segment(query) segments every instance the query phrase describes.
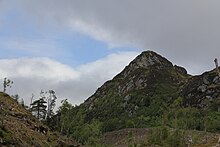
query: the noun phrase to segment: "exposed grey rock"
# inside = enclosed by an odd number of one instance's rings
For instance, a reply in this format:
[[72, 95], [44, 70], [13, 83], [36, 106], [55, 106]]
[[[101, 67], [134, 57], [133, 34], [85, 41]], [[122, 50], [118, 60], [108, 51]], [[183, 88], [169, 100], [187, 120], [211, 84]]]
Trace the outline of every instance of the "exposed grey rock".
[[198, 91], [205, 92], [207, 90], [207, 86], [203, 84], [204, 85], [199, 86], [197, 89]]
[[129, 95], [125, 96], [124, 99], [125, 101], [129, 101], [131, 98], [131, 96]]
[[220, 83], [220, 79], [219, 76], [217, 76], [213, 79], [213, 83]]
[[91, 103], [89, 107], [89, 111], [91, 111], [93, 109], [94, 103]]
[[191, 97], [192, 95], [190, 92], [187, 96], [187, 97]]
[[127, 102], [123, 103], [123, 108], [126, 108], [127, 104]]
[[205, 97], [211, 101], [214, 99], [210, 96], [207, 96]]
[[174, 67], [179, 73], [183, 74], [187, 74], [187, 70], [184, 68], [180, 66], [175, 65]]
[[126, 89], [127, 90], [123, 92], [126, 92], [130, 90], [133, 89], [134, 85], [132, 84], [128, 84]]
[[142, 52], [142, 54], [141, 54], [132, 62], [131, 62], [130, 66], [132, 69], [136, 69], [141, 67], [146, 68], [153, 65], [157, 65], [157, 67], [173, 67], [172, 63], [163, 57], [155, 53], [150, 51], [145, 51], [147, 52]]
[[211, 90], [207, 90], [206, 93], [207, 94], [209, 95], [213, 93], [215, 91]]
[[143, 87], [143, 83], [146, 82], [142, 79], [140, 79], [136, 81], [135, 84], [137, 87], [142, 88]]
[[134, 109], [135, 109], [135, 112], [139, 107], [136, 105]]
[[207, 85], [209, 85], [210, 84], [209, 79], [207, 74], [203, 76], [203, 83]]

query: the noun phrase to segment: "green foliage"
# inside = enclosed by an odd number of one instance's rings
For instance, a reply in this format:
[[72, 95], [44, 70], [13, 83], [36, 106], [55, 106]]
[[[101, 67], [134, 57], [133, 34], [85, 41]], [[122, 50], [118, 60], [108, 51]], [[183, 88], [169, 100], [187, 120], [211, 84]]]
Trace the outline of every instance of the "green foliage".
[[93, 146], [100, 143], [99, 137], [100, 137], [102, 133], [101, 131], [102, 123], [96, 120], [93, 121], [89, 124], [85, 124], [80, 131], [80, 137], [81, 135], [80, 139], [81, 138], [80, 142], [85, 143], [89, 145], [92, 145]]
[[203, 116], [204, 118], [204, 113], [202, 113], [199, 109], [187, 107], [188, 108], [183, 108], [173, 109], [169, 110], [168, 115], [168, 120], [169, 120], [167, 125], [169, 124], [171, 127], [176, 128], [182, 129], [199, 130], [204, 130], [204, 123]]
[[[56, 100], [57, 98], [54, 91], [52, 90], [47, 91], [49, 92], [45, 92], [41, 90], [40, 95], [40, 96], [37, 100], [33, 101], [34, 96], [32, 93], [30, 108], [30, 110], [38, 119], [43, 120], [44, 120], [44, 124], [45, 123], [50, 126], [51, 126], [52, 117], [55, 115], [54, 111], [53, 111], [56, 104]], [[26, 107], [22, 98], [21, 101], [21, 105], [24, 107]]]
[[2, 128], [2, 126], [0, 129], [0, 137], [3, 138], [7, 135], [5, 135], [6, 133]]
[[43, 120], [41, 119], [45, 119], [46, 111], [47, 113], [46, 109], [47, 107], [46, 103], [48, 102], [45, 101], [45, 97], [43, 92], [41, 90], [41, 97], [33, 102], [31, 105], [30, 111], [31, 109], [31, 111], [37, 118]]
[[13, 141], [12, 140], [12, 134], [7, 132], [4, 128], [4, 127], [1, 126], [0, 129], [0, 139], [1, 137], [4, 141], [5, 146], [6, 145], [10, 145]]
[[205, 121], [205, 126], [207, 131], [212, 132], [218, 132], [219, 134], [220, 130], [220, 112], [211, 112], [209, 113], [208, 114], [204, 119]]
[[55, 94], [55, 91], [51, 90], [48, 91], [49, 95], [46, 99], [47, 99], [47, 109], [46, 118], [45, 118], [48, 124], [50, 123], [51, 118], [54, 114], [54, 112], [53, 111], [56, 105], [56, 100], [57, 98]]
[[118, 118], [112, 118], [114, 119], [110, 119], [106, 121], [104, 121], [103, 126], [103, 130], [104, 132], [108, 132], [122, 128], [122, 127], [124, 124], [124, 122]]
[[21, 106], [25, 108], [25, 105], [23, 97], [20, 102]]
[[11, 88], [11, 87], [13, 83], [14, 82], [9, 79], [5, 78], [4, 77], [3, 86], [3, 91], [5, 94], [7, 87]]
[[170, 147], [185, 147], [186, 145], [185, 137], [183, 132], [179, 130], [176, 130], [170, 134], [167, 138], [168, 139], [163, 141], [166, 143], [164, 143], [165, 145], [163, 146]]
[[130, 131], [128, 132], [127, 141], [127, 146], [130, 147], [135, 147], [136, 145], [132, 131]]
[[71, 122], [73, 118], [72, 111], [71, 111], [73, 106], [66, 100], [68, 99], [63, 100], [61, 101], [62, 105], [59, 108], [57, 112], [59, 118], [58, 118], [59, 120], [58, 125], [57, 123], [60, 132], [65, 134], [69, 135], [72, 122]]
[[175, 99], [171, 105], [171, 108], [180, 108], [182, 104], [183, 100], [183, 98], [181, 97], [177, 97], [179, 98]]
[[184, 132], [177, 129], [175, 130], [168, 130], [168, 128], [166, 127], [158, 127], [160, 128], [155, 128], [151, 129], [151, 134], [148, 139], [148, 145], [157, 145], [165, 147], [185, 147], [186, 145], [185, 136]]
[[[166, 147], [180, 147], [185, 145], [184, 134], [180, 129], [191, 130], [199, 130], [203, 131], [205, 130], [215, 132], [219, 132], [220, 120], [219, 113], [217, 112], [213, 113], [211, 110], [209, 114], [205, 111], [201, 111], [200, 109], [188, 107], [184, 108], [181, 107], [182, 101], [182, 97], [177, 97], [169, 106], [169, 101], [166, 96], [162, 95], [153, 95], [150, 99], [150, 106], [141, 106], [136, 110], [129, 107], [129, 111], [134, 110], [133, 114], [130, 117], [117, 112], [121, 112], [121, 108], [116, 107], [98, 108], [94, 107], [93, 109], [99, 110], [101, 114], [102, 113], [107, 115], [101, 119], [97, 118], [90, 121], [86, 121], [86, 118], [89, 113], [84, 105], [74, 107], [66, 100], [62, 101], [62, 104], [59, 108], [55, 126], [58, 126], [58, 130], [67, 135], [74, 137], [78, 141], [89, 146], [101, 146], [99, 137], [103, 133], [124, 128], [145, 128], [163, 126], [168, 126], [175, 129], [172, 131], [168, 130], [167, 127], [161, 127], [151, 132], [152, 134], [149, 140], [149, 144], [160, 145]], [[131, 136], [128, 136], [128, 142], [129, 146], [138, 146], [133, 141]], [[118, 103], [117, 98], [116, 101], [111, 102], [107, 101], [99, 101], [99, 103], [109, 103], [113, 104], [114, 102]], [[136, 102], [133, 98], [132, 103]], [[93, 116], [98, 115], [98, 111], [97, 114], [93, 114]], [[119, 114], [116, 118], [115, 114]], [[116, 109], [117, 111], [115, 111], [112, 109]]]
[[218, 97], [218, 98], [214, 100], [211, 102], [209, 102], [209, 105], [208, 110], [212, 112], [215, 111], [220, 111], [220, 97]]

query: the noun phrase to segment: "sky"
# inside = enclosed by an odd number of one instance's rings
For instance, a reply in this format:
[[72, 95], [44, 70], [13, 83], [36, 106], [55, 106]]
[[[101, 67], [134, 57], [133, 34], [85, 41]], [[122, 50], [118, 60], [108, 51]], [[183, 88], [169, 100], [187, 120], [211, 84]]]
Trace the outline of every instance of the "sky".
[[200, 74], [206, 71], [214, 68], [214, 58], [220, 58], [220, 17], [219, 0], [180, 0], [117, 0], [32, 0], [0, 0], [0, 81], [2, 84], [4, 76], [14, 81], [14, 85], [8, 91], [9, 94], [18, 94], [24, 99], [26, 104], [29, 105], [32, 92], [37, 99], [42, 88], [45, 91], [52, 89], [56, 91], [59, 101], [67, 98], [72, 104], [80, 104], [90, 96], [106, 81], [111, 79], [117, 74], [139, 54], [145, 50], [151, 50], [163, 55], [175, 64], [185, 67], [190, 74]]

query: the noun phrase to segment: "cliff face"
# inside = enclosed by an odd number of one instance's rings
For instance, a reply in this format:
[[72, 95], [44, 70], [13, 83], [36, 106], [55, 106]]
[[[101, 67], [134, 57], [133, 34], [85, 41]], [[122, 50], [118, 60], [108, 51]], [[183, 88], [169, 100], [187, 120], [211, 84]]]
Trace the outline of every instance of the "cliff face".
[[191, 77], [188, 81], [185, 86], [182, 90], [182, 94], [184, 98], [183, 104], [185, 105], [183, 106], [190, 106], [204, 109], [210, 105], [212, 103], [217, 103], [217, 102], [220, 98], [220, 78], [215, 70], [212, 71], [203, 73], [202, 75], [196, 76]]
[[78, 144], [76, 143], [72, 140], [62, 136], [58, 133], [53, 133], [55, 132], [50, 131], [48, 127], [44, 125], [33, 116], [30, 112], [25, 109], [13, 99], [9, 96], [7, 94], [3, 93], [0, 92], [0, 145], [13, 146], [57, 146], [70, 145], [74, 145]]

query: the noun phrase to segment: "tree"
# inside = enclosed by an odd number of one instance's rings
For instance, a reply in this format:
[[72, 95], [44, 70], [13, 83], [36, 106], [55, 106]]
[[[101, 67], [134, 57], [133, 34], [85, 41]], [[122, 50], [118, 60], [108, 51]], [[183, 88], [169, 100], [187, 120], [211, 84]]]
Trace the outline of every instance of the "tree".
[[70, 118], [72, 121], [71, 110], [74, 107], [71, 105], [72, 104], [68, 102], [66, 98], [65, 100], [63, 100], [61, 101], [62, 105], [59, 108], [57, 112], [57, 113], [59, 116], [59, 123], [58, 125], [60, 129], [60, 132], [67, 134], [68, 134], [70, 127]]
[[39, 99], [34, 101], [31, 105], [31, 109], [30, 109], [33, 114], [34, 112], [34, 114], [37, 118], [41, 120], [41, 119], [45, 119], [45, 116], [47, 112], [46, 108], [47, 108], [46, 102], [47, 103], [45, 100], [44, 92], [42, 91], [41, 90], [40, 97]]
[[5, 78], [4, 77], [3, 87], [3, 91], [5, 94], [7, 87], [11, 88], [11, 86], [13, 83], [14, 82], [9, 79]]
[[20, 102], [21, 106], [24, 108], [26, 108], [23, 97]]
[[51, 90], [48, 91], [49, 95], [47, 98], [47, 110], [46, 119], [50, 119], [54, 114], [54, 112], [53, 111], [56, 104], [56, 100], [57, 98], [55, 94], [55, 91]]
[[48, 107], [44, 104], [47, 103], [43, 98], [41, 98], [39, 99], [34, 101], [31, 105], [31, 111], [35, 113], [35, 116], [39, 119], [44, 119], [45, 117], [46, 111], [46, 107]]

